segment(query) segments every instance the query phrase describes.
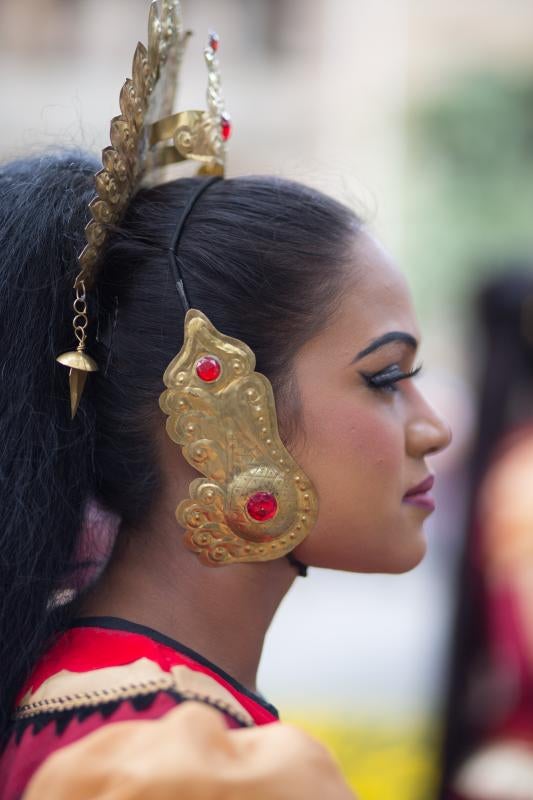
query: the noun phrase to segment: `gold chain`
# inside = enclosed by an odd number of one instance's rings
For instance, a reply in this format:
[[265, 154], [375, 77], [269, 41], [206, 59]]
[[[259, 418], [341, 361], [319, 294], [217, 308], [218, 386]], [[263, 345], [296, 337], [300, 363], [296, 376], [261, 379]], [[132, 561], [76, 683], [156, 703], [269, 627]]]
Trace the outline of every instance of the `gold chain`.
[[78, 280], [75, 285], [76, 296], [73, 305], [75, 315], [73, 321], [74, 333], [78, 341], [77, 351], [84, 351], [87, 336], [86, 331], [88, 323], [88, 316], [85, 284], [83, 280]]

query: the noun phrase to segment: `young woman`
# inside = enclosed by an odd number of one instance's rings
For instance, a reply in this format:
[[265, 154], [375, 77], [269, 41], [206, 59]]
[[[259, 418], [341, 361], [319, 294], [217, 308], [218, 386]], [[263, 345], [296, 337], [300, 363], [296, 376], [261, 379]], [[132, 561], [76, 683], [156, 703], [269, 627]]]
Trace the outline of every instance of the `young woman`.
[[[97, 162], [72, 151], [9, 163], [0, 170], [1, 491], [0, 570], [1, 725], [5, 744], [0, 769], [6, 800], [19, 797], [36, 769], [52, 752], [111, 723], [163, 718], [187, 699], [212, 706], [230, 730], [277, 721], [277, 710], [256, 692], [256, 676], [265, 634], [282, 598], [307, 565], [359, 572], [403, 572], [418, 565], [426, 549], [422, 523], [434, 508], [427, 457], [448, 445], [450, 432], [416, 387], [419, 334], [407, 284], [393, 261], [352, 210], [301, 184], [267, 177], [179, 179], [133, 192], [120, 215], [110, 214], [135, 166], [124, 125], [138, 131], [143, 110], [129, 83], [120, 97], [124, 115], [113, 129], [126, 154], [104, 151], [105, 170], [96, 179], [101, 199], [90, 209], [107, 224], [86, 231], [89, 257], [99, 264], [87, 295], [77, 279]], [[90, 539], [89, 509], [95, 503], [120, 522], [110, 556], [94, 578], [95, 543]], [[174, 138], [188, 157], [195, 146], [203, 159], [205, 126], [194, 133], [195, 112], [184, 112]], [[78, 350], [59, 357], [70, 366], [70, 405], [65, 370], [55, 361], [72, 343], [72, 284], [81, 290], [74, 307]], [[152, 61], [141, 53], [133, 70], [141, 84]], [[81, 369], [95, 368], [82, 395]], [[219, 42], [212, 37], [206, 55], [211, 66]], [[210, 92], [219, 79], [210, 71]]]
[[[183, 312], [168, 274], [166, 243], [200, 178], [180, 180], [138, 193], [108, 244], [99, 281], [99, 339], [93, 351], [108, 368], [93, 375], [75, 420], [69, 420], [65, 378], [54, 358], [67, 344], [71, 287], [96, 165], [91, 159], [70, 153], [8, 164], [1, 170], [2, 390], [2, 624], [2, 725], [7, 732], [14, 705], [28, 707], [11, 732], [2, 767], [5, 775], [27, 767], [30, 750], [32, 769], [53, 749], [113, 720], [163, 714], [181, 698], [162, 691], [144, 701], [112, 695], [112, 702], [48, 710], [28, 708], [41, 685], [62, 670], [80, 673], [127, 665], [142, 658], [204, 671], [238, 701], [257, 724], [277, 719], [275, 710], [256, 693], [255, 678], [265, 634], [280, 602], [298, 573], [288, 558], [207, 569], [184, 544], [174, 513], [196, 473], [164, 431], [164, 417], [158, 405], [163, 371], [182, 344]], [[320, 504], [316, 524], [293, 554], [301, 564], [360, 572], [402, 572], [417, 566], [425, 551], [423, 524], [432, 508], [427, 457], [445, 447], [451, 434], [416, 387], [418, 329], [405, 279], [387, 254], [348, 208], [303, 186], [277, 179], [253, 177], [216, 181], [198, 200], [181, 236], [180, 253], [188, 295], [219, 329], [249, 344], [257, 356], [257, 368], [273, 382], [282, 439], [316, 488]], [[112, 554], [100, 577], [69, 604], [60, 604], [58, 593], [74, 590], [84, 508], [91, 497], [122, 519]], [[238, 712], [226, 705], [228, 723], [242, 724]]]

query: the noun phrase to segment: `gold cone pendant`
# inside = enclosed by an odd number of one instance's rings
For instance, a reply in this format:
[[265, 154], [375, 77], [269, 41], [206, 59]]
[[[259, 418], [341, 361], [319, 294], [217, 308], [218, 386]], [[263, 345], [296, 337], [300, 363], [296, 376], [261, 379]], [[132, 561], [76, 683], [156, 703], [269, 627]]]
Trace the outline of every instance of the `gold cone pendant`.
[[70, 367], [69, 379], [71, 406], [71, 420], [76, 415], [86, 382], [88, 373], [98, 371], [98, 367], [96, 363], [92, 358], [79, 349], [78, 351], [71, 351], [61, 354], [56, 360], [64, 366]]

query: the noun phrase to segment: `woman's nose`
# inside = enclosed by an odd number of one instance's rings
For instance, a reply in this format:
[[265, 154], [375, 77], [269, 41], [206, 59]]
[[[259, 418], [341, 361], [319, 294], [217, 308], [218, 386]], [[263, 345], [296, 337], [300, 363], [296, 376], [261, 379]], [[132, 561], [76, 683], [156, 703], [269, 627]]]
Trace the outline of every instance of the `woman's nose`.
[[407, 450], [409, 455], [418, 458], [437, 453], [445, 449], [451, 443], [452, 435], [450, 425], [424, 400], [424, 408], [408, 423], [407, 434]]

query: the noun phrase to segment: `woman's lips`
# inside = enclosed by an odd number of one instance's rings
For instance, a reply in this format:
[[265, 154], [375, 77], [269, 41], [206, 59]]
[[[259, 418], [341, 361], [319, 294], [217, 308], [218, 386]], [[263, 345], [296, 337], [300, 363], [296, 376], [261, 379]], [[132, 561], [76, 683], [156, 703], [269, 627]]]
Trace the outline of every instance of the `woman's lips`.
[[416, 506], [422, 508], [431, 512], [434, 511], [436, 506], [435, 501], [430, 495], [424, 494], [417, 495], [413, 495], [404, 497], [404, 503]]
[[423, 482], [412, 488], [404, 495], [403, 502], [412, 505], [414, 505], [429, 511], [434, 511], [436, 503], [433, 497], [429, 493], [434, 485], [434, 476], [431, 475], [423, 481]]

